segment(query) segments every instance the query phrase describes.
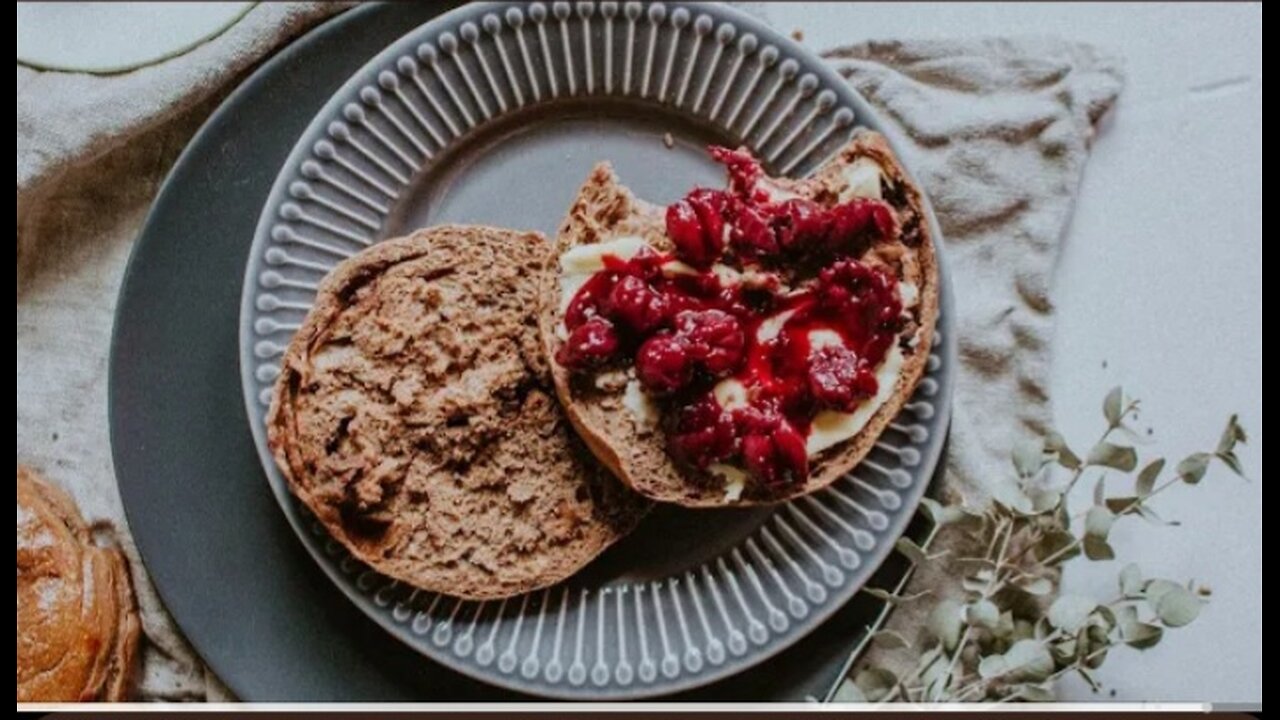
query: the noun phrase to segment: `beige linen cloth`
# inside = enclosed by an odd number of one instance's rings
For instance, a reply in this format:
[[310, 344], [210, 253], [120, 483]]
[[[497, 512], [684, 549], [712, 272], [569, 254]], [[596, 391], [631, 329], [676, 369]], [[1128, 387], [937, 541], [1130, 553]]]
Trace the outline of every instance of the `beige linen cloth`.
[[[340, 7], [264, 2], [220, 36], [179, 58], [125, 74], [103, 77], [18, 69], [17, 156], [18, 173], [17, 462], [33, 465], [74, 494], [87, 517], [111, 524], [132, 562], [147, 637], [140, 694], [145, 700], [229, 699], [229, 695], [193, 653], [157, 600], [128, 534], [112, 470], [106, 413], [106, 368], [114, 305], [131, 245], [164, 176], [194, 131], [236, 81], [266, 54]], [[942, 229], [955, 293], [960, 363], [947, 471], [939, 492], [981, 503], [992, 494], [992, 484], [1009, 476], [1008, 450], [1022, 433], [1043, 430], [1051, 421], [1047, 379], [1053, 318], [1049, 281], [1096, 125], [1123, 86], [1119, 62], [1088, 46], [1045, 38], [1006, 40], [869, 42], [829, 51], [828, 60], [893, 123], [907, 162], [930, 196]], [[913, 584], [943, 595], [954, 591], [956, 579], [938, 575], [913, 578]], [[921, 621], [908, 606], [893, 614], [889, 624], [911, 637]], [[906, 659], [872, 648], [875, 663], [901, 668]], [[941, 547], [956, 540], [942, 535]]]

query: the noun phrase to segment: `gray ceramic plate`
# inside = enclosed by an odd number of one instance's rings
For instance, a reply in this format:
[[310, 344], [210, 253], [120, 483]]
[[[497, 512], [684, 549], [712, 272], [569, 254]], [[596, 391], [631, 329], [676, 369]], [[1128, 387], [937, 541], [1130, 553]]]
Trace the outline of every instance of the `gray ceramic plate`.
[[262, 212], [246, 270], [241, 313], [241, 368], [248, 413], [262, 462], [280, 505], [318, 563], [359, 608], [406, 644], [463, 673], [517, 690], [562, 698], [635, 698], [685, 690], [740, 671], [782, 650], [819, 624], [862, 586], [901, 535], [937, 463], [948, 419], [954, 349], [946, 272], [937, 346], [916, 394], [858, 469], [825, 492], [771, 509], [661, 513], [579, 575], [558, 587], [502, 602], [465, 602], [400, 586], [354, 561], [294, 502], [266, 450], [263, 418], [281, 354], [310, 306], [318, 281], [335, 263], [384, 238], [439, 221], [477, 222], [553, 232], [577, 187], [595, 162], [609, 158], [624, 181], [647, 199], [670, 202], [695, 183], [718, 184], [722, 172], [704, 156], [707, 143], [748, 144], [778, 173], [804, 175], [844, 143], [856, 125], [881, 128], [869, 107], [820, 61], [750, 17], [721, 6], [584, 2], [467, 6], [422, 25], [388, 47], [339, 89], [312, 122], [285, 163]]

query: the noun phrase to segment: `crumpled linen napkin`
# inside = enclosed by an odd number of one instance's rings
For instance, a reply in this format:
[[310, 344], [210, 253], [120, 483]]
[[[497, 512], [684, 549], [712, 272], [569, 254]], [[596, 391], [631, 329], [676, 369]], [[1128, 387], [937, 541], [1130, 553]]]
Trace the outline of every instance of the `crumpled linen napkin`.
[[[828, 51], [823, 56], [894, 125], [904, 161], [927, 192], [939, 222], [955, 296], [959, 364], [944, 476], [933, 492], [941, 498], [981, 507], [1013, 480], [1010, 452], [1018, 440], [1045, 433], [1053, 422], [1048, 388], [1054, 315], [1049, 286], [1097, 124], [1115, 102], [1124, 84], [1121, 60], [1090, 45], [1043, 37], [1004, 39], [865, 42]], [[962, 596], [959, 573], [948, 573], [943, 562], [920, 567], [903, 592], [909, 595], [928, 589], [933, 599]], [[872, 646], [854, 666], [877, 665], [901, 675], [916, 665], [910, 650]], [[925, 624], [929, 603], [899, 605], [885, 626], [913, 639]], [[937, 535], [930, 552], [948, 550], [959, 556], [968, 539], [961, 530], [948, 526]]]
[[[343, 6], [264, 2], [226, 32], [185, 55], [135, 72], [103, 77], [18, 69], [18, 158], [17, 443], [19, 463], [31, 464], [73, 493], [88, 518], [112, 522], [132, 564], [146, 634], [141, 699], [232, 699], [183, 640], [154, 593], [128, 534], [111, 466], [106, 411], [106, 371], [113, 310], [129, 249], [162, 180], [185, 143], [235, 82], [272, 50]], [[1117, 61], [1087, 46], [1051, 39], [873, 42], [832, 50], [826, 56], [893, 123], [907, 162], [930, 196], [941, 225], [957, 300], [960, 367], [947, 471], [939, 493], [980, 501], [993, 494], [988, 479], [1003, 477], [1013, 439], [1050, 423], [1047, 378], [1052, 322], [1049, 282], [1096, 122], [1119, 94], [1123, 79]], [[959, 579], [925, 572], [912, 583], [946, 593]], [[912, 628], [921, 622], [907, 607], [892, 615], [889, 627]], [[868, 660], [892, 668], [897, 660], [873, 649]], [[941, 535], [938, 548], [955, 541]]]

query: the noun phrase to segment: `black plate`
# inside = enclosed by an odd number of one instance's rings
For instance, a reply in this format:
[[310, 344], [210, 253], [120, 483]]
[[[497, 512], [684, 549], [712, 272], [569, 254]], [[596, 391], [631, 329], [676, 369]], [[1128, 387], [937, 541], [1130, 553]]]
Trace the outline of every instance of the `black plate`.
[[[252, 701], [378, 701], [519, 700], [523, 697], [468, 679], [425, 658], [395, 640], [350, 604], [311, 560], [281, 514], [260, 468], [245, 414], [238, 371], [239, 302], [243, 270], [259, 212], [282, 162], [307, 123], [344, 80], [388, 43], [452, 5], [432, 3], [364, 6], [327, 22], [285, 48], [236, 90], [201, 129], [173, 168], [138, 239], [121, 289], [111, 352], [109, 406], [114, 465], [131, 530], [153, 580], [168, 609], [206, 662], [241, 699]], [[792, 701], [824, 696], [839, 676], [848, 653], [880, 605], [859, 596], [808, 637], [759, 667], [677, 698], [683, 700]], [[904, 570], [896, 555], [881, 568], [871, 585], [886, 586]]]

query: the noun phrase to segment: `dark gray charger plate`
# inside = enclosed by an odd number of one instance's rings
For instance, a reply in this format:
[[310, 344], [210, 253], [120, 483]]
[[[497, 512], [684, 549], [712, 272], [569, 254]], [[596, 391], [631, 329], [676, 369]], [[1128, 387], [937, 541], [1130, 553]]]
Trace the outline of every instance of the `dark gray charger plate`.
[[[119, 299], [110, 373], [110, 419], [116, 472], [133, 534], [166, 605], [200, 653], [232, 690], [245, 700], [495, 700], [521, 697], [460, 676], [404, 647], [347, 602], [306, 554], [273, 500], [256, 457], [241, 398], [236, 359], [240, 280], [259, 209], [292, 142], [338, 86], [380, 48], [448, 7], [408, 4], [364, 7], [329, 22], [288, 47], [258, 71], [222, 105], [178, 160], [138, 240]], [[824, 696], [838, 677], [854, 641], [881, 608], [860, 599], [845, 606], [818, 630], [763, 665], [680, 697], [692, 700], [793, 700]], [[887, 585], [905, 569], [896, 557], [879, 570], [871, 585]]]

